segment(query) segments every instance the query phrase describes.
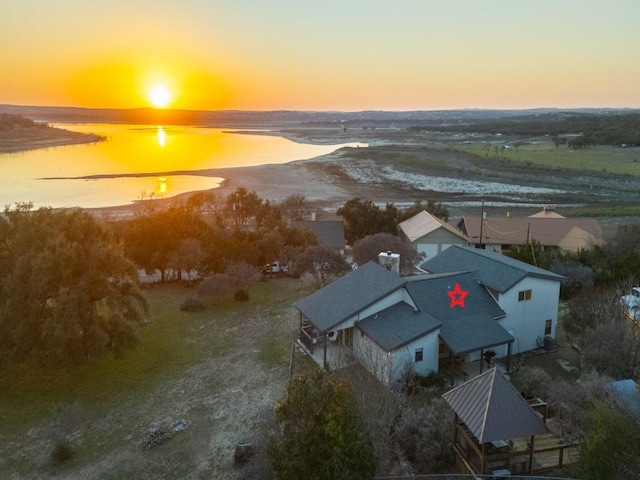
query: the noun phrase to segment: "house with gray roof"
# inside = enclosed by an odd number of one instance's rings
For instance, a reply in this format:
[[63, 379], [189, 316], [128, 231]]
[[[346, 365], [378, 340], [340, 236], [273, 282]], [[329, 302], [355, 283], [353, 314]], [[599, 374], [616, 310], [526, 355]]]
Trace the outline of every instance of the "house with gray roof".
[[316, 236], [318, 243], [343, 253], [345, 249], [345, 245], [344, 220], [301, 220], [292, 222], [292, 227], [306, 229], [310, 231]]
[[368, 263], [299, 301], [295, 305], [300, 315], [300, 342], [313, 354], [322, 349], [322, 365], [328, 367], [327, 348], [340, 347], [387, 385], [401, 379], [411, 372], [426, 375], [433, 372], [442, 372], [451, 378], [462, 373], [461, 364], [483, 358], [488, 354], [509, 360], [512, 353], [520, 353], [547, 345], [545, 338], [555, 339], [558, 311], [559, 288], [562, 276], [493, 252], [461, 246], [452, 246], [420, 266], [426, 273], [403, 278], [374, 262]]
[[[438, 273], [461, 270], [473, 271], [481, 285], [486, 288], [506, 315], [498, 320], [501, 326], [515, 338], [512, 353], [519, 353], [542, 347], [545, 343], [545, 337], [555, 340], [558, 312], [560, 283], [565, 277], [492, 251], [459, 246], [452, 246], [437, 256], [423, 263], [420, 268], [431, 273]], [[496, 350], [499, 358], [508, 354], [506, 349]]]

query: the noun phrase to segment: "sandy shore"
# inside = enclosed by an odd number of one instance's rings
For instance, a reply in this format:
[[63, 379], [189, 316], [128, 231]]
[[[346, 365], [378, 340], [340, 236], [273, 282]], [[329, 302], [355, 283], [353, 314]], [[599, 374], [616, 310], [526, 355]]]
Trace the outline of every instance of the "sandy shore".
[[[219, 177], [224, 179], [221, 186], [212, 190], [224, 196], [242, 187], [255, 192], [263, 200], [280, 201], [293, 194], [302, 194], [311, 203], [325, 204], [330, 203], [342, 204], [351, 197], [343, 187], [337, 185], [317, 168], [313, 168], [313, 163], [325, 160], [336, 160], [335, 153], [307, 160], [296, 161], [284, 164], [272, 164], [244, 167], [201, 170], [188, 173], [210, 177]], [[19, 134], [0, 139], [0, 153], [14, 152], [91, 142], [98, 140], [95, 136], [86, 135], [60, 129], [23, 129]], [[142, 208], [138, 202], [124, 205], [115, 205], [107, 207], [87, 208], [87, 210], [102, 216], [128, 217], [134, 214]], [[182, 202], [194, 192], [189, 192], [163, 199], [151, 200], [159, 205], [168, 205]], [[264, 132], [265, 135], [279, 135], [299, 143], [311, 143], [326, 144], [327, 140], [317, 142], [303, 138], [298, 138], [294, 135], [284, 135], [277, 132]], [[246, 131], [238, 130], [233, 133], [248, 133], [255, 135], [255, 131]], [[166, 174], [174, 174], [183, 172], [166, 172]]]
[[[336, 184], [335, 179], [328, 176], [320, 169], [314, 167], [318, 162], [329, 161], [336, 161], [339, 157], [339, 153], [334, 153], [307, 160], [296, 161], [282, 164], [270, 164], [245, 167], [212, 169], [198, 171], [196, 175], [225, 178], [220, 187], [211, 190], [221, 196], [225, 196], [242, 186], [249, 191], [254, 191], [261, 199], [278, 202], [294, 194], [302, 194], [311, 205], [315, 205], [319, 208], [335, 209], [353, 197], [352, 192], [343, 185]], [[100, 216], [128, 217], [132, 215], [142, 207], [138, 202], [133, 204], [86, 209]], [[183, 202], [194, 192], [190, 192], [163, 199], [151, 200], [159, 205], [169, 205]]]

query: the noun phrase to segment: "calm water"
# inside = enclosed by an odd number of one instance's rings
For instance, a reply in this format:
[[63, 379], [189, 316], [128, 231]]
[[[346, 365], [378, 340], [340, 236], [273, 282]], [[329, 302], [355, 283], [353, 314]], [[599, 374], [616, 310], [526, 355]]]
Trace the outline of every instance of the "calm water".
[[[33, 202], [36, 207], [99, 207], [128, 204], [142, 198], [171, 196], [186, 192], [216, 188], [222, 179], [198, 175], [197, 171], [212, 168], [236, 167], [287, 162], [311, 158], [328, 153], [348, 144], [326, 146], [299, 144], [280, 137], [225, 133], [223, 129], [191, 127], [169, 127], [103, 124], [57, 124], [59, 128], [107, 136], [107, 141], [91, 144], [66, 146], [0, 155], [0, 206], [18, 202]], [[97, 175], [111, 175], [115, 177], [94, 179], [82, 178]], [[129, 174], [142, 175], [134, 177], [122, 177]]]

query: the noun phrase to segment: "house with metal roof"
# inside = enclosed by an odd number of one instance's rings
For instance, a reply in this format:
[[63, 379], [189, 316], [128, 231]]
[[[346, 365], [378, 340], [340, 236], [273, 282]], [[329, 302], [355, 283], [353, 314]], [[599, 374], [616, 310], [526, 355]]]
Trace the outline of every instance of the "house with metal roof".
[[452, 245], [467, 245], [468, 241], [466, 237], [459, 229], [439, 218], [423, 210], [423, 211], [402, 222], [398, 226], [399, 237], [405, 239], [410, 242], [419, 253], [423, 253], [426, 259], [431, 258], [440, 253], [448, 247]]

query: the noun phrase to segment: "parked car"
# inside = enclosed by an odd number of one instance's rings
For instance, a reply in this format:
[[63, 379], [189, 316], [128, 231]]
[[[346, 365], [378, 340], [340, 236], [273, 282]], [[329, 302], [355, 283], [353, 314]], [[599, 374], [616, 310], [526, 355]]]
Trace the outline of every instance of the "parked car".
[[268, 275], [282, 275], [288, 273], [288, 265], [285, 264], [278, 261], [274, 261], [263, 266], [261, 270], [263, 274]]

